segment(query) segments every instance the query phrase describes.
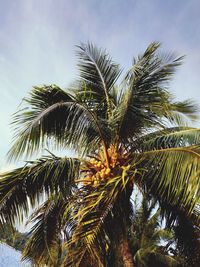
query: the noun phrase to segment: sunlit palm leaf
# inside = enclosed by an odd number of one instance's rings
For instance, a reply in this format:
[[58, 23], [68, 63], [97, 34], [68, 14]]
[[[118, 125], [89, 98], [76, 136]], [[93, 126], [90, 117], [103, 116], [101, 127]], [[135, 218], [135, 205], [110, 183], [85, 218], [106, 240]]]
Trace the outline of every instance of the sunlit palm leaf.
[[[113, 219], [119, 217], [122, 211], [118, 205], [119, 200], [124, 191], [127, 190], [127, 185], [130, 177], [126, 176], [123, 181], [120, 175], [110, 179], [106, 184], [101, 186], [96, 190], [90, 193], [85, 195], [81, 200], [80, 204], [80, 208], [74, 218], [78, 221], [77, 226], [68, 245], [69, 250], [69, 254], [66, 259], [64, 266], [83, 266], [78, 264], [83, 251], [86, 247], [86, 253], [89, 253], [96, 264], [95, 266], [104, 266], [105, 262], [105, 256], [108, 252], [108, 250], [111, 241], [110, 237], [113, 235], [114, 227], [113, 223]], [[76, 247], [75, 252], [73, 249], [74, 245]], [[125, 210], [128, 208], [123, 206], [123, 209]], [[121, 218], [123, 222], [123, 217], [121, 217]]]
[[121, 103], [118, 108], [119, 118], [119, 133], [122, 138], [136, 134], [146, 127], [161, 127], [165, 125], [163, 118], [169, 119], [170, 121], [177, 120], [178, 114], [181, 113], [193, 116], [196, 111], [196, 107], [189, 102], [185, 102], [173, 103], [172, 96], [166, 89], [166, 84], [172, 77], [177, 67], [181, 64], [182, 58], [177, 58], [171, 55], [167, 59], [158, 55], [157, 50], [159, 47], [159, 43], [152, 43], [147, 49], [144, 54], [137, 59], [135, 59], [132, 69], [128, 72], [124, 82], [127, 89], [121, 97]]
[[157, 149], [175, 147], [180, 147], [196, 145], [200, 144], [200, 129], [189, 127], [171, 127], [173, 128], [168, 128], [158, 131], [147, 134], [135, 140], [134, 141], [133, 146], [133, 150], [139, 148], [144, 151], [144, 150]]
[[[143, 165], [144, 170], [144, 174], [143, 179], [139, 181], [140, 185], [147, 189], [147, 191], [152, 193], [159, 201], [167, 203], [173, 207], [184, 212], [188, 217], [192, 217], [196, 205], [198, 204], [200, 195], [200, 151], [199, 147], [188, 147], [180, 148], [182, 147], [156, 150], [148, 151], [143, 154], [144, 158]], [[172, 209], [169, 213], [168, 220], [172, 214], [174, 216], [172, 221], [176, 219], [176, 214], [174, 214]], [[200, 213], [199, 218], [200, 220]]]
[[[111, 101], [109, 93], [113, 87], [120, 74], [119, 65], [112, 62], [111, 58], [109, 56], [104, 50], [98, 49], [92, 44], [88, 43], [87, 45], [82, 45], [77, 47], [80, 49], [77, 53], [80, 60], [78, 65], [80, 70], [80, 77], [85, 83], [89, 91], [93, 98], [97, 100], [101, 105], [102, 99], [104, 103], [105, 102], [109, 109], [111, 109]], [[86, 90], [80, 89], [78, 94], [84, 94]], [[84, 82], [82, 88], [85, 88]]]
[[23, 219], [24, 215], [27, 215], [30, 208], [30, 203], [33, 208], [44, 196], [44, 192], [48, 195], [53, 192], [57, 191], [63, 192], [64, 195], [68, 195], [71, 191], [75, 184], [74, 180], [78, 177], [79, 173], [79, 161], [75, 159], [67, 158], [49, 157], [45, 157], [35, 161], [31, 162], [21, 168], [1, 174], [0, 178], [0, 209], [1, 219], [10, 220], [13, 222], [16, 218]]

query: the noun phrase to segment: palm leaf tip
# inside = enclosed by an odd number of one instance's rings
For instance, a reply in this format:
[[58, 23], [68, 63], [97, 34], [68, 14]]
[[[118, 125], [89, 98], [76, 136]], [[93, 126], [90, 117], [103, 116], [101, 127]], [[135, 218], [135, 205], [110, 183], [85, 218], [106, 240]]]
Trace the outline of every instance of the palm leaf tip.
[[173, 107], [174, 111], [180, 114], [182, 114], [189, 118], [189, 119], [196, 120], [198, 119], [199, 115], [199, 113], [198, 115], [200, 108], [199, 110], [199, 105], [196, 104], [193, 100], [189, 99], [181, 102], [176, 102], [172, 104], [172, 109]]
[[[195, 211], [195, 207], [199, 201], [199, 171], [200, 157], [199, 148], [195, 147], [186, 147], [170, 148], [150, 151], [148, 152], [143, 152], [147, 155], [154, 158], [149, 159], [147, 168], [145, 168], [149, 170], [143, 176], [147, 175], [144, 181], [147, 187], [150, 191], [157, 199], [157, 196], [162, 207], [166, 212], [165, 214], [170, 224], [175, 222], [178, 215], [178, 211], [183, 212], [187, 217], [192, 219]], [[155, 186], [154, 181], [156, 184]], [[164, 205], [166, 208], [165, 210]]]
[[77, 53], [79, 60], [80, 78], [84, 80], [85, 82], [92, 90], [94, 92], [101, 95], [101, 100], [108, 106], [109, 112], [111, 112], [112, 106], [112, 102], [111, 91], [119, 76], [121, 72], [118, 64], [114, 63], [110, 57], [106, 52], [101, 49], [99, 49], [91, 43], [86, 44], [82, 44], [78, 46], [79, 50]]
[[[14, 142], [8, 154], [9, 160], [15, 160], [24, 155], [26, 157], [31, 156], [35, 153], [40, 152], [47, 146], [47, 142], [49, 147], [55, 148], [54, 141], [56, 141], [56, 148], [71, 148], [79, 152], [79, 148], [84, 146], [89, 150], [88, 143], [92, 141], [94, 145], [98, 142], [99, 134], [99, 127], [97, 123], [96, 114], [92, 113], [90, 109], [85, 104], [80, 102], [63, 91], [59, 91], [62, 89], [52, 87], [49, 93], [48, 88], [36, 88], [33, 92], [32, 97], [28, 100], [32, 106], [30, 110], [23, 109], [18, 112], [15, 117], [15, 131]], [[41, 97], [44, 98], [42, 103]]]
[[35, 224], [33, 225], [30, 233], [29, 234], [30, 237], [23, 251], [22, 260], [34, 259], [35, 262], [40, 265], [47, 264], [50, 266], [58, 265], [62, 251], [62, 239], [61, 235], [62, 223], [62, 215], [64, 212], [66, 204], [66, 200], [61, 197], [61, 195], [53, 195], [32, 215], [31, 222]]
[[60, 192], [67, 196], [71, 194], [72, 190], [76, 187], [74, 180], [79, 175], [79, 171], [80, 163], [77, 159], [69, 158], [62, 158], [49, 156], [38, 159], [40, 160], [30, 162], [23, 167], [8, 172], [1, 175], [0, 184], [0, 212], [3, 219], [8, 220], [14, 222], [17, 218], [20, 220], [27, 216], [29, 211], [31, 207], [33, 208], [39, 203], [44, 196], [44, 192], [48, 196], [55, 192]]

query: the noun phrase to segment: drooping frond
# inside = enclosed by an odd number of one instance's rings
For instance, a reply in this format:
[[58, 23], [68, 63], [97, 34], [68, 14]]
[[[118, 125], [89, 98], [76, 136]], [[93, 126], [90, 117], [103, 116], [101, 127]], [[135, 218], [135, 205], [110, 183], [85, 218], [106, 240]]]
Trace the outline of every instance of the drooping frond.
[[197, 120], [198, 116], [199, 106], [192, 100], [188, 99], [188, 100], [177, 102], [172, 102], [171, 107], [172, 112], [172, 116], [170, 117], [169, 115], [169, 120], [170, 118], [172, 123], [174, 119], [175, 121], [176, 119], [176, 115], [178, 115], [178, 123], [183, 121], [181, 117], [181, 114], [188, 118], [192, 120]]
[[55, 85], [46, 85], [42, 86], [34, 86], [33, 89], [30, 94], [31, 97], [29, 98], [25, 98], [25, 101], [30, 104], [33, 108], [36, 108], [41, 111], [56, 103], [64, 102], [68, 102], [73, 100], [73, 96], [68, 93], [57, 86]]
[[[161, 202], [165, 203], [167, 218], [170, 224], [175, 221], [178, 214], [178, 210], [182, 211], [187, 217], [192, 218], [195, 208], [199, 201], [200, 193], [200, 155], [200, 150], [198, 146], [194, 146], [192, 147], [181, 147], [147, 151], [142, 154], [143, 160], [142, 165], [144, 170], [142, 179], [138, 179], [139, 186], [141, 186], [144, 190], [149, 192]], [[200, 220], [200, 213], [197, 219]]]
[[62, 220], [64, 212], [66, 208], [67, 199], [62, 196], [56, 195], [51, 195], [45, 203], [35, 212], [33, 214], [30, 221], [33, 225], [29, 234], [29, 239], [23, 251], [22, 260], [31, 260], [39, 266], [45, 266], [43, 265], [52, 266], [57, 266], [61, 259], [63, 238], [62, 234], [63, 224]]
[[183, 113], [192, 116], [196, 111], [193, 104], [188, 102], [180, 103], [174, 103], [172, 96], [166, 89], [167, 83], [172, 78], [177, 66], [181, 65], [182, 57], [178, 58], [171, 56], [166, 59], [158, 55], [157, 50], [159, 47], [159, 43], [152, 43], [146, 50], [143, 55], [134, 60], [133, 66], [126, 76], [124, 82], [126, 89], [121, 98], [121, 103], [116, 111], [119, 125], [119, 134], [121, 138], [125, 138], [133, 136], [138, 133], [141, 133], [141, 130], [153, 127], [163, 127], [166, 123], [162, 118], [168, 119], [170, 122], [174, 120], [177, 121], [178, 114]]
[[44, 192], [48, 195], [53, 192], [57, 192], [59, 191], [66, 195], [70, 194], [71, 191], [75, 184], [74, 180], [78, 177], [79, 173], [79, 161], [76, 159], [67, 158], [49, 157], [44, 157], [38, 160], [30, 162], [23, 167], [4, 173], [0, 174], [0, 215], [2, 220], [10, 220], [12, 223], [17, 217], [19, 220], [23, 219], [24, 215], [27, 215], [31, 205], [33, 208], [44, 196]]
[[173, 127], [169, 128], [166, 128], [162, 130], [153, 132], [149, 134], [147, 134], [135, 140], [134, 141], [132, 145], [131, 143], [132, 150], [137, 150], [138, 148], [142, 151], [157, 149], [175, 147], [180, 147], [198, 145], [200, 142], [200, 129], [196, 128], [188, 127]]
[[87, 45], [83, 44], [80, 46], [78, 46], [79, 50], [77, 53], [79, 58], [79, 64], [78, 64], [80, 71], [80, 77], [82, 80], [82, 87], [80, 83], [80, 88], [77, 92], [84, 97], [84, 95], [91, 98], [99, 104], [103, 108], [108, 108], [108, 112], [111, 112], [111, 108], [112, 104], [111, 99], [110, 92], [120, 74], [119, 65], [114, 63], [107, 53], [100, 49], [89, 43]]
[[148, 266], [177, 266], [178, 262], [174, 258], [169, 255], [167, 249], [166, 251], [162, 245], [163, 241], [169, 242], [173, 237], [173, 232], [166, 229], [161, 228], [161, 224], [160, 209], [157, 207], [155, 199], [148, 200], [144, 195], [142, 201], [140, 208], [136, 209], [135, 214], [132, 220], [130, 234], [131, 238], [130, 243], [132, 247], [134, 257], [136, 265], [141, 267]]
[[31, 97], [25, 100], [30, 106], [28, 109], [23, 109], [15, 114], [13, 124], [15, 127], [14, 143], [9, 152], [9, 159], [16, 159], [23, 155], [27, 157], [53, 143], [54, 147], [57, 146], [71, 147], [79, 151], [84, 148], [88, 149], [88, 144], [92, 142], [93, 146], [98, 145], [103, 136], [100, 125], [94, 112], [90, 111], [84, 104], [77, 102], [75, 98], [73, 98], [59, 88], [52, 86], [44, 86], [46, 87], [34, 88], [31, 94]]
[[156, 210], [156, 205], [155, 201], [151, 202], [147, 200], [147, 199], [144, 195], [142, 201], [140, 208], [136, 210], [131, 222], [131, 243], [133, 247], [134, 253], [138, 250], [142, 248], [146, 248], [152, 245], [157, 246], [158, 245], [158, 241], [160, 241], [160, 237], [156, 238], [154, 236], [155, 232], [159, 229], [160, 226], [159, 219], [160, 214], [158, 210]]
[[[127, 175], [126, 170], [124, 170], [121, 176], [117, 176], [109, 179], [107, 183], [98, 187], [90, 193], [86, 193], [80, 201], [80, 207], [74, 218], [77, 220], [77, 225], [71, 239], [68, 244], [69, 253], [66, 258], [64, 265], [68, 267], [75, 266], [85, 266], [80, 264], [80, 260], [84, 251], [85, 253], [90, 255], [91, 259], [94, 263], [94, 266], [105, 266], [106, 254], [107, 256], [111, 243], [115, 241], [112, 237], [116, 236], [117, 232], [116, 229], [116, 225], [120, 224], [121, 227], [125, 219], [122, 215], [122, 209], [126, 214], [125, 210], [128, 208], [125, 204], [121, 206], [119, 205], [121, 197], [128, 190], [127, 185], [131, 178], [132, 177]], [[114, 225], [113, 220], [118, 220], [117, 224]]]
[[178, 218], [176, 226], [174, 228], [175, 235], [175, 239], [177, 243], [177, 249], [183, 260], [183, 265], [189, 267], [189, 266], [193, 267], [197, 267], [199, 265], [200, 259], [200, 241], [199, 243], [200, 237], [200, 227], [197, 227], [191, 220], [187, 220], [189, 219], [181, 213]]
[[172, 256], [164, 254], [163, 250], [162, 249], [157, 247], [152, 246], [145, 249], [142, 249], [138, 250], [134, 258], [136, 263], [138, 267], [155, 266], [165, 266], [176, 267], [180, 266], [178, 261]]

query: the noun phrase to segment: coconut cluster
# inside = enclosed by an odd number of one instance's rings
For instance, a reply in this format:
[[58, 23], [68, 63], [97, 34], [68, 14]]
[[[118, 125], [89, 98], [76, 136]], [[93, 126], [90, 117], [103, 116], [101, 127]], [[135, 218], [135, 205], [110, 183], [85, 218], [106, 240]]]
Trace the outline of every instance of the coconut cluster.
[[96, 187], [97, 186], [102, 183], [104, 183], [110, 178], [117, 174], [117, 173], [121, 167], [124, 163], [127, 157], [126, 153], [125, 153], [121, 150], [117, 150], [115, 146], [111, 145], [107, 150], [107, 154], [109, 162], [109, 168], [108, 166], [105, 157], [105, 153], [102, 151], [100, 151], [98, 156], [85, 163], [82, 169], [83, 173], [84, 173], [82, 181], [83, 186], [84, 185], [88, 185]]

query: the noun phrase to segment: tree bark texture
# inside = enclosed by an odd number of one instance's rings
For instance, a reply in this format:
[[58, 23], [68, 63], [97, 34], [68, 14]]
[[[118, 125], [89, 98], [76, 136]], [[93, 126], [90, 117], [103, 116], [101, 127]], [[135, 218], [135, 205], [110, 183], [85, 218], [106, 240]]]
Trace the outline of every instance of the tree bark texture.
[[134, 267], [134, 263], [132, 254], [131, 252], [129, 243], [127, 238], [125, 237], [127, 236], [121, 235], [120, 238], [120, 243], [119, 250], [120, 248], [119, 252], [122, 264], [123, 264], [123, 267]]
[[130, 221], [129, 220], [129, 215], [130, 197], [132, 192], [132, 188], [131, 188], [126, 191], [126, 192], [121, 198], [121, 208], [122, 212], [121, 215], [123, 215], [123, 220], [122, 218], [121, 223], [119, 219], [120, 225], [118, 223], [117, 235], [118, 233], [119, 248], [117, 253], [118, 253], [117, 257], [120, 261], [120, 265], [121, 265], [124, 267], [134, 267], [133, 255], [132, 255], [128, 237], [128, 229]]

